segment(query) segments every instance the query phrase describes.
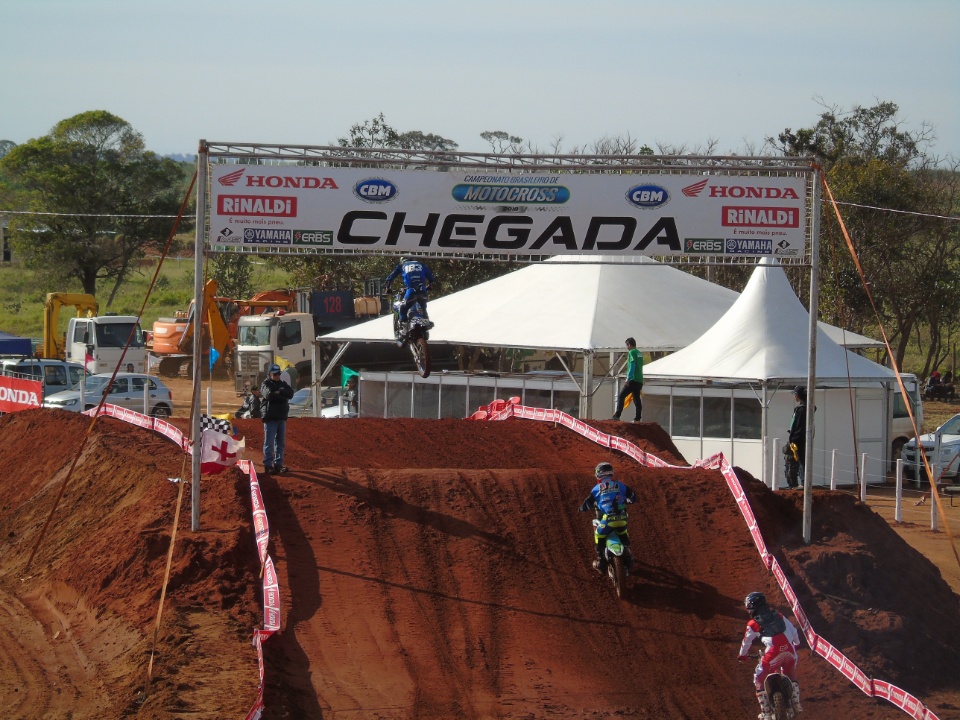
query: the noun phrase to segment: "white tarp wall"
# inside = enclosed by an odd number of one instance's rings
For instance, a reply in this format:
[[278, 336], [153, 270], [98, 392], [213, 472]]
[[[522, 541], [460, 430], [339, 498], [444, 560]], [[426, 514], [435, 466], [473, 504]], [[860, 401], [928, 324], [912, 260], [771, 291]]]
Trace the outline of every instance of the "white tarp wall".
[[[777, 386], [743, 385], [724, 388], [678, 387], [648, 381], [644, 386], [644, 420], [659, 423], [670, 435], [681, 454], [690, 462], [721, 451], [735, 465], [768, 484], [774, 476], [780, 488], [784, 486], [782, 457], [774, 450], [785, 443], [794, 408], [792, 385]], [[815, 485], [829, 485], [833, 476], [838, 484], [856, 484], [862, 454], [867, 453], [867, 482], [882, 482], [889, 462], [889, 391], [883, 383], [853, 387], [856, 418], [852, 420], [850, 393], [847, 388], [820, 388], [813, 394], [816, 407], [812, 477]], [[766, 392], [768, 435], [765, 446], [762, 434], [762, 404]]]

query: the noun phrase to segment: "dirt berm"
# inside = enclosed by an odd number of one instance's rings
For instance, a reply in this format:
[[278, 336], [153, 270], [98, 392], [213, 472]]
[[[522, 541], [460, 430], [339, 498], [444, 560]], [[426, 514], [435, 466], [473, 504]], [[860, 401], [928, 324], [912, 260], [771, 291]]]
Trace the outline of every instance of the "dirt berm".
[[[727, 719], [756, 717], [750, 667], [736, 662], [746, 592], [763, 589], [781, 608], [786, 604], [759, 558], [719, 472], [645, 469], [560, 427], [528, 421], [302, 420], [288, 423], [287, 476], [261, 478], [282, 596], [282, 630], [266, 641], [266, 720], [561, 718]], [[167, 479], [189, 472], [178, 449], [162, 437], [109, 420], [100, 420], [90, 435], [28, 572], [24, 569], [89, 425], [89, 419], [62, 412], [28, 411], [0, 418], [0, 444], [5, 462], [0, 499], [0, 691], [7, 718], [243, 718], [255, 699], [258, 676], [251, 634], [261, 617], [259, 568], [251, 528], [248, 480], [235, 469], [202, 482], [201, 531], [191, 532], [189, 493], [185, 496], [150, 685], [145, 684], [178, 488]], [[844, 493], [816, 492], [812, 545], [802, 544], [799, 493], [772, 494], [753, 479], [743, 478], [765, 538], [785, 567], [815, 628], [870, 675], [896, 684], [921, 698], [942, 720], [960, 718], [960, 602], [931, 563], [900, 539], [882, 518]], [[609, 459], [638, 494], [629, 525], [638, 566], [626, 599], [618, 601], [609, 582], [593, 572], [590, 519], [576, 510], [592, 484], [592, 467]], [[806, 648], [800, 666], [806, 718], [906, 718], [891, 704], [867, 697]], [[684, 464], [667, 436], [655, 424], [597, 423], [673, 463]], [[258, 421], [238, 422], [252, 450], [263, 442]]]

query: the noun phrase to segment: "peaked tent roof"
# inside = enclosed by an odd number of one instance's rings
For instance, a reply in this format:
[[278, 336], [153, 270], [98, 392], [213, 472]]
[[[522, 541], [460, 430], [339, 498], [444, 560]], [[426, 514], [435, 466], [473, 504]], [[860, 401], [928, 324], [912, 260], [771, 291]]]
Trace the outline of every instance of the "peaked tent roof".
[[[623, 351], [625, 337], [636, 337], [640, 351], [668, 352], [688, 346], [714, 323], [738, 300], [736, 292], [643, 256], [628, 262], [590, 255], [555, 257], [430, 302], [429, 313], [436, 326], [430, 333], [430, 343], [535, 349], [606, 352]], [[326, 342], [394, 342], [391, 316], [385, 316], [322, 336]], [[846, 346], [875, 347], [877, 341], [847, 332]], [[824, 325], [833, 336], [843, 332], [839, 329]]]
[[[688, 345], [722, 315], [735, 301], [738, 293], [643, 256], [630, 263], [602, 262], [601, 256], [552, 258], [430, 302], [429, 313], [436, 326], [430, 333], [430, 343], [583, 351], [623, 351], [625, 337], [634, 336], [641, 351], [670, 351]], [[337, 341], [393, 342], [392, 317], [386, 316], [323, 336], [322, 340]]]
[[[793, 291], [783, 270], [775, 260], [764, 258], [754, 271], [742, 294], [725, 315], [692, 344], [679, 351], [644, 366], [644, 377], [701, 378], [744, 380], [807, 380], [809, 315]], [[892, 377], [893, 371], [843, 348], [830, 338], [823, 327], [818, 327], [816, 373], [818, 381], [852, 378], [878, 379]]]

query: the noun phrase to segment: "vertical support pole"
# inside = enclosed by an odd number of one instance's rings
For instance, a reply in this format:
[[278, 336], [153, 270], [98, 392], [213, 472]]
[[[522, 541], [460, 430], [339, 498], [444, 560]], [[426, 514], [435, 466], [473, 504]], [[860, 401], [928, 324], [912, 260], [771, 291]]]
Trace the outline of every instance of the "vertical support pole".
[[213, 416], [213, 400], [212, 387], [208, 386], [206, 389], [206, 414]]
[[197, 159], [198, 167], [197, 198], [196, 204], [194, 308], [193, 377], [191, 407], [191, 437], [193, 441], [191, 499], [191, 530], [200, 531], [200, 503], [201, 491], [200, 480], [201, 476], [200, 469], [202, 439], [201, 432], [200, 392], [203, 303], [203, 261], [206, 243], [208, 148], [206, 140], [200, 140]]
[[904, 466], [904, 460], [901, 458], [896, 461], [896, 480], [895, 503], [895, 520], [898, 524], [903, 521], [902, 508], [903, 470]]
[[836, 448], [833, 448], [831, 455], [831, 463], [830, 486], [830, 490], [837, 490], [837, 462], [838, 452]]
[[778, 437], [774, 439], [773, 450], [773, 456], [772, 460], [773, 470], [771, 474], [767, 479], [767, 485], [773, 490], [777, 489], [780, 466], [782, 455], [782, 439]]
[[861, 502], [866, 502], [867, 476], [867, 467], [868, 457], [866, 453], [863, 453], [861, 457], [860, 470], [860, 486], [861, 484], [860, 498]]
[[803, 519], [803, 541], [808, 544], [812, 541], [812, 503], [813, 439], [816, 379], [817, 320], [818, 314], [819, 290], [818, 276], [819, 270], [819, 235], [821, 195], [820, 178], [820, 169], [815, 169], [813, 173], [813, 192], [811, 214], [811, 266], [808, 334], [809, 338], [808, 359], [806, 437], [803, 487], [804, 485]]
[[770, 467], [772, 460], [770, 453], [771, 448], [770, 443], [770, 439], [764, 435], [761, 441], [762, 453], [761, 482], [769, 487], [770, 481]]

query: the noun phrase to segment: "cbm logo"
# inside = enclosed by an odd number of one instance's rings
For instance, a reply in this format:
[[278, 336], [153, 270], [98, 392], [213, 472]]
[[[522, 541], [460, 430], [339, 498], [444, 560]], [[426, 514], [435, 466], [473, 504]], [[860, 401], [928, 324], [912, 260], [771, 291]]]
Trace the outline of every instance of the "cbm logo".
[[626, 196], [627, 201], [633, 205], [640, 208], [656, 208], [665, 205], [669, 200], [669, 195], [666, 189], [656, 185], [640, 185], [632, 188], [627, 191]]
[[375, 203], [382, 203], [392, 201], [398, 194], [398, 188], [391, 182], [381, 178], [369, 178], [359, 182], [355, 185], [353, 190], [355, 195], [364, 202]]

